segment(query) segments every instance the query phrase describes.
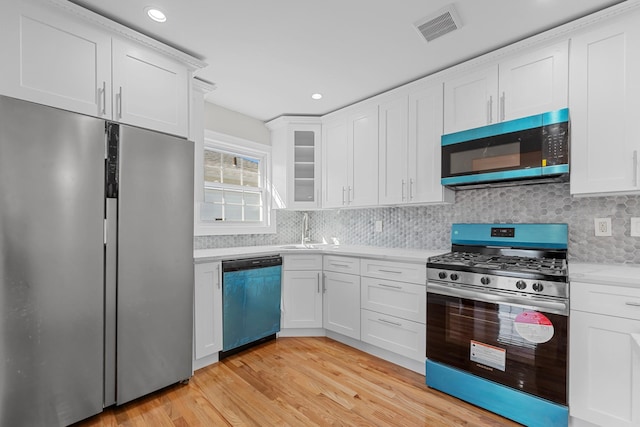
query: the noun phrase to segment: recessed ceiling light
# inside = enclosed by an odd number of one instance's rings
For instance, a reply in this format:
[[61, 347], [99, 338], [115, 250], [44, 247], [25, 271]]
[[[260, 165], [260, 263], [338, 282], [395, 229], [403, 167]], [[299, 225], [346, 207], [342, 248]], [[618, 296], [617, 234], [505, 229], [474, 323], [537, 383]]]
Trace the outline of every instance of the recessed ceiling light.
[[311, 95], [312, 99], [317, 100], [321, 99], [323, 96], [323, 95], [319, 93], [315, 93]]
[[149, 18], [157, 22], [165, 22], [167, 19], [165, 14], [160, 10], [154, 7], [146, 7], [145, 10]]

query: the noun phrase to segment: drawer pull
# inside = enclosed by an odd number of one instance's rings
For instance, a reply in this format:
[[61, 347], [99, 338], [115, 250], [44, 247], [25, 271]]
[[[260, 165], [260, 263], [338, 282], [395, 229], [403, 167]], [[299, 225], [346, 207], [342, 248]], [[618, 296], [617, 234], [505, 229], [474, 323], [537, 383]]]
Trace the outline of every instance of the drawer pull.
[[624, 304], [630, 306], [635, 307], [640, 307], [640, 303], [636, 302], [627, 302]]
[[402, 274], [402, 271], [390, 270], [380, 269], [379, 272], [385, 273]]
[[392, 285], [385, 284], [379, 283], [378, 285], [382, 287], [396, 289], [402, 289], [402, 286]]
[[351, 265], [347, 264], [331, 263], [329, 264], [332, 266], [345, 268], [349, 268], [350, 266]]
[[400, 327], [402, 327], [402, 324], [400, 323], [389, 321], [384, 319], [378, 318], [378, 321], [395, 326]]

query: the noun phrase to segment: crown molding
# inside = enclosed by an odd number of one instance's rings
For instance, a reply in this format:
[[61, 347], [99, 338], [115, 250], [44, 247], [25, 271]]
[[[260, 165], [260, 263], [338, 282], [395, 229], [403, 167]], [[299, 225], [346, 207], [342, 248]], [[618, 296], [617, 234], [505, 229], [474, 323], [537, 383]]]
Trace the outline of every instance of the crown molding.
[[92, 24], [103, 28], [111, 33], [135, 42], [145, 46], [185, 64], [193, 71], [204, 68], [209, 64], [179, 50], [164, 44], [152, 38], [102, 16], [96, 13], [65, 0], [46, 0], [60, 9], [81, 19]]

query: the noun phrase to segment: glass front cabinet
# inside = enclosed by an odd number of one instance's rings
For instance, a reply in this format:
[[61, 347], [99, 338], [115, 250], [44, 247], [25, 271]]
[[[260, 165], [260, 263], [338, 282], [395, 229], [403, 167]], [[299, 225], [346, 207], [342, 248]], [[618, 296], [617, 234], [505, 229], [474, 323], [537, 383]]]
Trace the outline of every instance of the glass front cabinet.
[[266, 124], [271, 131], [273, 172], [274, 208], [299, 209], [312, 209], [321, 207], [320, 166], [321, 153], [320, 149], [321, 133], [321, 127], [320, 120], [312, 117], [288, 117], [283, 116]]

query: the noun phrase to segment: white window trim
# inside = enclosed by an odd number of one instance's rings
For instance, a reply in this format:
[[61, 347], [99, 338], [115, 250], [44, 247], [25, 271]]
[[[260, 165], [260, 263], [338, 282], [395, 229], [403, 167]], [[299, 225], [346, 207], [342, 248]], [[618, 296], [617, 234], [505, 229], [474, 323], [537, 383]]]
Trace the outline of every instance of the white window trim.
[[[241, 138], [205, 129], [203, 145], [195, 148], [195, 173], [194, 198], [195, 202], [194, 211], [195, 215], [194, 222], [194, 232], [195, 236], [216, 235], [261, 234], [276, 233], [275, 221], [272, 217], [272, 211], [271, 146], [265, 145]], [[200, 217], [201, 205], [204, 201], [204, 147], [230, 151], [260, 160], [263, 167], [264, 174], [263, 181], [265, 190], [263, 203], [264, 207], [264, 222], [259, 224], [251, 223], [245, 224], [203, 221]]]

